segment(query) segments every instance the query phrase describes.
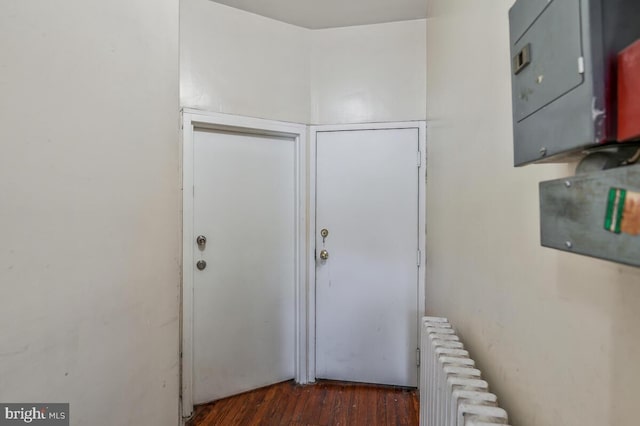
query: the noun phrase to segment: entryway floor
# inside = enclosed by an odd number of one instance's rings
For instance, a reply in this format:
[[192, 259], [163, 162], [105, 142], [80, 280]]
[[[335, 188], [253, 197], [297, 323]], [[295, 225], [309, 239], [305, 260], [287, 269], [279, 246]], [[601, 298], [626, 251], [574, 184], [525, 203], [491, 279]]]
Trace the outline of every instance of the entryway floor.
[[280, 426], [350, 426], [419, 425], [419, 402], [417, 390], [388, 386], [381, 386], [321, 380], [314, 384], [302, 386], [289, 381], [263, 388], [196, 407], [194, 416], [186, 426], [207, 426], [214, 425], [235, 426], [253, 425]]

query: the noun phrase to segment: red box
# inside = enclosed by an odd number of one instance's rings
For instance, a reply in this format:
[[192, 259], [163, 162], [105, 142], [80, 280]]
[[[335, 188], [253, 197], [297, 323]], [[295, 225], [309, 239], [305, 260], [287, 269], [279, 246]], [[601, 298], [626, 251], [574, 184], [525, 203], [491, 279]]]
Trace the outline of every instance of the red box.
[[621, 52], [618, 56], [618, 141], [626, 141], [640, 139], [640, 39], [633, 44]]

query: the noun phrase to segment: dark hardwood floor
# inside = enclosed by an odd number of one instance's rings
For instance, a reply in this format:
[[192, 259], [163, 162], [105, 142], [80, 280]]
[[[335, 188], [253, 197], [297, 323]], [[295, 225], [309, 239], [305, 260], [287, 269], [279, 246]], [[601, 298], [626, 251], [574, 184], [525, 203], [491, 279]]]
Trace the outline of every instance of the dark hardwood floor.
[[417, 391], [413, 389], [328, 381], [320, 381], [314, 384], [302, 386], [294, 384], [293, 380], [270, 386], [196, 407], [194, 416], [186, 426], [232, 425], [301, 426], [353, 426], [400, 425], [418, 425], [419, 403]]

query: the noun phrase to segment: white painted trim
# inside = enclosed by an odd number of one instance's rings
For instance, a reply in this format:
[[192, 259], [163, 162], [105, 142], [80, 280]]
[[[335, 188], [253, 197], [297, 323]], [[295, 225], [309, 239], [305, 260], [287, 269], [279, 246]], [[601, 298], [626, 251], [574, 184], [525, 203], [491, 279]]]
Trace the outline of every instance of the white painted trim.
[[308, 218], [309, 223], [308, 230], [308, 264], [307, 268], [308, 274], [307, 282], [308, 288], [308, 309], [309, 313], [308, 320], [308, 357], [309, 361], [308, 380], [312, 383], [316, 381], [316, 252], [316, 175], [317, 134], [319, 126], [309, 126], [309, 158], [308, 169], [309, 167], [308, 188], [309, 199]]
[[423, 120], [414, 120], [412, 121], [390, 122], [353, 123], [347, 124], [336, 124], [314, 125], [309, 126], [312, 133], [332, 131], [370, 130], [406, 129], [413, 128], [421, 129], [419, 128], [427, 123]]
[[182, 291], [181, 295], [182, 299], [181, 309], [182, 319], [181, 372], [181, 408], [183, 417], [190, 417], [193, 412], [193, 356], [192, 352], [193, 332], [193, 269], [184, 267], [192, 264], [193, 256], [193, 247], [191, 239], [193, 232], [193, 191], [187, 191], [192, 196], [185, 196], [184, 188], [193, 188], [194, 184], [193, 175], [193, 139], [194, 127], [191, 120], [191, 115], [183, 114], [182, 131], [182, 162], [182, 181], [181, 190], [183, 194], [182, 225]]
[[[329, 131], [376, 130], [395, 129], [418, 129], [419, 147], [422, 157], [419, 172], [418, 199], [418, 244], [421, 251], [420, 267], [418, 269], [417, 313], [417, 342], [420, 342], [420, 320], [425, 314], [426, 256], [426, 168], [426, 121], [406, 121], [400, 122], [325, 125], [310, 126], [309, 143], [309, 241], [308, 272], [308, 292], [309, 296], [308, 305], [309, 370], [308, 375], [309, 382], [314, 382], [316, 377], [316, 367], [315, 363], [316, 351], [315, 331], [316, 327], [316, 303], [315, 299], [316, 289], [316, 262], [315, 258], [316, 236], [316, 165], [317, 133]], [[419, 368], [418, 370], [418, 384], [419, 382]]]
[[[420, 266], [418, 272], [418, 304], [417, 309], [418, 313], [417, 336], [417, 344], [420, 345], [421, 329], [421, 320], [426, 314], [426, 268], [427, 264], [426, 253], [426, 212], [427, 208], [426, 199], [427, 163], [427, 156], [426, 121], [419, 121], [419, 140], [421, 156], [421, 166], [419, 170], [419, 195], [418, 206], [419, 222], [418, 226], [419, 230], [418, 239], [418, 243], [421, 251], [420, 262]], [[420, 371], [423, 366], [418, 366], [418, 387], [419, 385]]]
[[193, 188], [194, 180], [193, 145], [194, 133], [198, 128], [277, 136], [291, 137], [294, 141], [296, 153], [295, 169], [296, 181], [296, 235], [295, 262], [296, 266], [295, 311], [296, 322], [295, 327], [295, 381], [302, 384], [308, 383], [308, 312], [307, 269], [307, 223], [306, 219], [307, 205], [306, 191], [307, 185], [307, 152], [307, 126], [300, 124], [268, 120], [188, 109], [182, 111], [182, 188], [183, 199], [182, 282], [182, 312], [181, 411], [183, 418], [190, 417], [193, 412], [193, 271], [192, 263], [193, 259]]

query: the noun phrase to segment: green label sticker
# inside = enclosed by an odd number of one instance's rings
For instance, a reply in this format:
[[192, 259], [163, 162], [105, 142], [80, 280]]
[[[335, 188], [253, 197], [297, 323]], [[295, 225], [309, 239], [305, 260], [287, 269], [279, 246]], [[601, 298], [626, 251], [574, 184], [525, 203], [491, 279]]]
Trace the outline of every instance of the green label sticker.
[[640, 235], [640, 193], [618, 188], [611, 188], [608, 195], [607, 208], [605, 219], [604, 228], [608, 231], [618, 234], [626, 234], [636, 236]]
[[621, 232], [621, 225], [627, 191], [625, 189], [615, 188], [610, 188], [608, 196], [607, 210], [605, 218], [604, 228], [608, 231], [618, 234]]

